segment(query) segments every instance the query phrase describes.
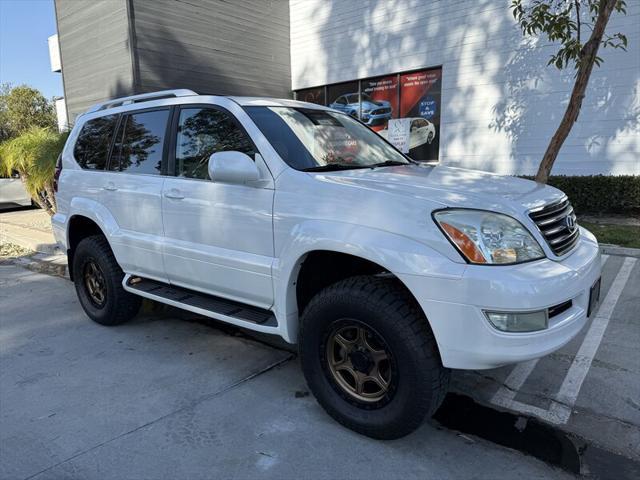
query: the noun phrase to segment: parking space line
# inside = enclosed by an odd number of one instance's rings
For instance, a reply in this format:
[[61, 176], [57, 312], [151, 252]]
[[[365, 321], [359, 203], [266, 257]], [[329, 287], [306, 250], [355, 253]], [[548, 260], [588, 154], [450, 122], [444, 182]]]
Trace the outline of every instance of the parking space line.
[[[590, 367], [595, 351], [588, 362], [587, 367], [575, 393], [575, 397], [572, 402], [566, 401], [567, 397], [563, 395], [563, 386], [569, 385], [568, 378], [572, 374], [574, 380], [579, 380], [582, 373], [578, 367], [574, 367], [582, 349], [582, 345], [580, 350], [574, 360], [557, 396], [558, 400], [551, 399], [551, 405], [549, 410], [514, 400], [515, 396], [535, 368], [539, 359], [532, 360], [517, 364], [492, 398], [492, 403], [513, 410], [534, 415], [553, 423], [560, 424], [567, 422], [584, 378]], [[635, 259], [634, 258], [628, 272], [611, 308], [595, 348], [596, 351], [616, 302], [627, 280]], [[596, 315], [587, 335], [592, 331], [593, 325], [601, 314], [602, 308], [610, 298], [611, 291], [620, 276], [621, 269], [616, 278], [607, 297]], [[602, 268], [610, 256], [604, 253], [601, 257]], [[588, 340], [585, 336], [583, 344]], [[586, 349], [584, 353], [589, 353]]]
[[623, 263], [598, 311], [595, 316], [578, 352], [573, 361], [557, 395], [557, 400], [562, 403], [553, 403], [551, 411], [555, 409], [560, 418], [567, 418], [561, 423], [566, 423], [571, 413], [570, 409], [575, 405], [579, 392], [593, 361], [619, 298], [626, 284], [637, 259], [632, 257], [627, 257]]
[[513, 369], [502, 385], [494, 395], [492, 399], [492, 403], [508, 408], [513, 408], [514, 402], [515, 404], [514, 398], [517, 392], [522, 386], [537, 364], [539, 359], [535, 359], [529, 361], [517, 364]]

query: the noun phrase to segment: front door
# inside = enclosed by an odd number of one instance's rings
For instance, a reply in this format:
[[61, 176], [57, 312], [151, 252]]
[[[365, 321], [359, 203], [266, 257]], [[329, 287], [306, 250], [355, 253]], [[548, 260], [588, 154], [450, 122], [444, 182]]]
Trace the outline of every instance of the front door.
[[205, 106], [185, 105], [176, 112], [177, 132], [170, 148], [170, 165], [174, 170], [164, 180], [162, 204], [165, 237], [164, 242], [164, 264], [170, 283], [188, 288], [266, 308], [273, 304], [272, 272], [273, 254], [272, 210], [274, 189], [257, 186], [219, 183], [211, 181], [208, 174], [208, 160], [211, 154], [220, 151], [241, 151], [255, 159], [257, 151], [250, 138], [234, 117], [224, 109]]

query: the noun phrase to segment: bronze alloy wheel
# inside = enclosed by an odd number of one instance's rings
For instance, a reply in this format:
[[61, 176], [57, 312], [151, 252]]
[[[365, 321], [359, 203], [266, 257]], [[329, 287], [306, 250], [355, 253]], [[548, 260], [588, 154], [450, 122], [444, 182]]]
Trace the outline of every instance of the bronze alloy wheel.
[[380, 336], [363, 324], [353, 321], [342, 321], [340, 326], [333, 330], [328, 337], [326, 348], [326, 359], [331, 375], [342, 391], [355, 400], [369, 404], [380, 402], [390, 392], [393, 380], [392, 371], [392, 359], [388, 348]]
[[100, 308], [104, 307], [106, 300], [106, 284], [104, 275], [99, 265], [92, 259], [89, 259], [84, 265], [83, 274], [84, 284], [89, 298], [91, 302], [95, 307]]

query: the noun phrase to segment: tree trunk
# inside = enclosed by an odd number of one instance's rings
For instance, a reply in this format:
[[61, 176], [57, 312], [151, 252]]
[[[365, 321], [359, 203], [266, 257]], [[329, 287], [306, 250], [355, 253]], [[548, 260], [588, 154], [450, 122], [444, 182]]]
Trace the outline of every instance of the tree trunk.
[[575, 82], [567, 108], [556, 132], [553, 136], [541, 161], [536, 177], [536, 181], [546, 183], [551, 170], [559, 152], [573, 125], [578, 119], [583, 99], [603, 35], [611, 14], [618, 0], [601, 0], [599, 12], [591, 36], [582, 49]]
[[51, 183], [52, 182], [46, 182], [44, 188], [46, 194], [46, 198], [52, 209], [54, 213], [57, 211], [57, 204], [55, 196], [55, 192]]
[[[48, 213], [51, 217], [55, 214], [54, 210], [48, 202], [39, 195], [31, 195], [32, 200], [42, 209]], [[20, 178], [26, 191], [28, 192], [27, 185], [26, 187], [28, 175], [26, 172], [19, 171]]]

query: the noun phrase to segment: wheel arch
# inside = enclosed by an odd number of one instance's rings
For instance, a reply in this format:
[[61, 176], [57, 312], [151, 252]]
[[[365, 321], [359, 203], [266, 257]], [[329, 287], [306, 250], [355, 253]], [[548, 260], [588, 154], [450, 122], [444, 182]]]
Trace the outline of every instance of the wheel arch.
[[67, 252], [68, 270], [70, 278], [73, 282], [73, 261], [78, 244], [85, 238], [96, 235], [103, 235], [106, 239], [106, 234], [96, 221], [82, 214], [75, 214], [70, 217], [68, 221], [67, 232]]
[[[280, 251], [288, 253], [280, 259], [274, 271], [275, 308], [276, 314], [282, 323], [281, 334], [285, 340], [295, 344], [297, 340], [299, 318], [309, 296], [315, 289], [305, 292], [304, 278], [299, 275], [305, 273], [305, 262], [312, 261], [322, 265], [322, 259], [334, 259], [329, 265], [340, 265], [342, 276], [337, 275], [330, 279], [336, 281], [343, 278], [360, 274], [375, 274], [393, 277], [413, 298], [425, 316], [430, 327], [429, 317], [411, 289], [400, 277], [407, 275], [425, 275], [451, 277], [461, 276], [464, 269], [463, 265], [452, 265], [452, 262], [428, 246], [408, 238], [378, 230], [346, 224], [342, 225], [314, 225], [299, 226], [296, 236]], [[301, 279], [303, 292], [300, 296], [298, 289]], [[323, 288], [322, 281], [318, 281], [315, 287]], [[344, 265], [354, 267], [351, 271]], [[309, 239], [314, 239], [310, 245]]]
[[[108, 210], [101, 204], [96, 201], [89, 198], [79, 197], [74, 197], [70, 203], [70, 212], [66, 224], [66, 237], [68, 268], [70, 278], [73, 274], [72, 272], [73, 258], [76, 247], [80, 241], [88, 236], [100, 234], [104, 236], [109, 243], [118, 230], [118, 226], [114, 218]], [[117, 260], [117, 252], [113, 252]]]

